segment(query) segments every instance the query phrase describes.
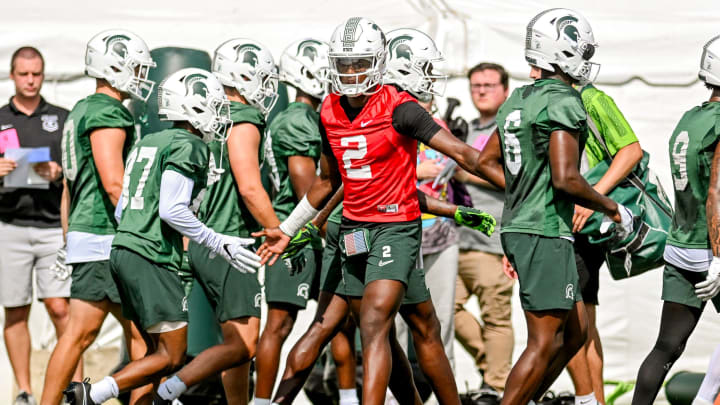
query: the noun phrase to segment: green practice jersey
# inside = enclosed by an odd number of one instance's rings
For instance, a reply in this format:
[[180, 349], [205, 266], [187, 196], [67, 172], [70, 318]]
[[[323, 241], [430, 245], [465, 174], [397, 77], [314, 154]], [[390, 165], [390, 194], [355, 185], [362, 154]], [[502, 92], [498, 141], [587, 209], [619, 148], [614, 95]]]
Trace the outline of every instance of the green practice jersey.
[[553, 188], [552, 184], [549, 157], [549, 144], [551, 133], [557, 130], [563, 130], [580, 135], [580, 149], [584, 146], [587, 128], [586, 113], [579, 93], [570, 86], [558, 80], [544, 79], [516, 89], [498, 111], [497, 120], [504, 162], [504, 170], [506, 183], [504, 208], [502, 222], [502, 232], [513, 232], [535, 234], [551, 237], [571, 236], [573, 204], [569, 198]]
[[165, 266], [177, 272], [181, 267], [183, 250], [182, 235], [159, 218], [159, 200], [162, 174], [167, 170], [172, 170], [192, 180], [194, 184], [191, 195], [192, 201], [191, 209], [196, 210], [204, 193], [206, 183], [209, 157], [208, 148], [201, 138], [183, 129], [172, 128], [145, 136], [131, 151], [126, 166], [121, 200], [122, 208], [122, 216], [112, 247], [123, 247], [136, 253], [156, 264]]
[[78, 102], [69, 114], [65, 124], [62, 140], [62, 166], [70, 195], [69, 232], [75, 231], [98, 235], [114, 235], [117, 225], [113, 215], [114, 207], [103, 187], [92, 153], [90, 135], [94, 130], [104, 128], [125, 128], [126, 136], [122, 152], [124, 160], [135, 140], [134, 121], [130, 112], [121, 102], [105, 94], [93, 94]]
[[[605, 142], [612, 156], [614, 156], [619, 150], [628, 145], [639, 141], [622, 113], [618, 108], [612, 98], [602, 91], [590, 84], [585, 86], [581, 90], [581, 97], [589, 117], [593, 120]], [[588, 160], [588, 169], [593, 167], [603, 160], [607, 158], [605, 151], [597, 141], [594, 136], [588, 136], [587, 142], [585, 146], [584, 153]]]
[[[260, 226], [252, 216], [246, 207], [240, 195], [230, 165], [227, 147], [216, 141], [209, 143], [210, 159], [207, 182], [208, 187], [198, 212], [198, 218], [209, 227], [218, 233], [233, 236], [249, 237], [251, 232], [260, 231]], [[264, 116], [259, 110], [251, 106], [237, 102], [231, 102], [230, 108], [233, 124], [248, 123], [255, 125], [261, 134], [261, 146], [265, 123]], [[222, 159], [223, 173], [219, 175], [215, 170], [220, 163]], [[263, 149], [259, 147], [258, 161], [262, 161]], [[220, 158], [221, 152], [224, 155]]]
[[328, 218], [327, 222], [333, 222], [331, 223], [341, 224], [342, 220], [343, 207], [343, 203], [342, 202], [333, 210]]
[[676, 127], [669, 142], [669, 151], [675, 196], [675, 210], [667, 242], [670, 245], [687, 248], [710, 248], [706, 215], [706, 207], [713, 155], [720, 135], [720, 102], [707, 102], [686, 112]]
[[288, 166], [288, 159], [292, 156], [303, 156], [312, 158], [317, 165], [321, 152], [322, 144], [318, 127], [319, 113], [313, 110], [311, 106], [305, 103], [293, 102], [275, 118], [268, 128], [268, 135], [272, 140], [271, 144], [275, 167], [272, 171], [279, 181], [279, 188], [273, 197], [273, 206], [277, 216], [281, 221], [285, 220], [299, 202], [295, 194], [290, 178]]

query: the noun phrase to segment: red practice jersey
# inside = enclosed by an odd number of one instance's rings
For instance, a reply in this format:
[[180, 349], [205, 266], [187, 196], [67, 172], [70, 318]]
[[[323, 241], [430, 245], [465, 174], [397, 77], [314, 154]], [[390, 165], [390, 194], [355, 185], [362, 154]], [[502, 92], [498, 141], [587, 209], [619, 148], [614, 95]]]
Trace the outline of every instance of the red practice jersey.
[[340, 103], [340, 96], [331, 93], [323, 103], [320, 116], [330, 146], [337, 161], [345, 190], [343, 215], [352, 220], [360, 222], [400, 222], [414, 220], [421, 215], [417, 198], [416, 179], [417, 139], [396, 132], [392, 124], [392, 115], [396, 107], [403, 103], [416, 100], [410, 95], [404, 92], [399, 92], [392, 86], [387, 85], [382, 87], [378, 93], [372, 95], [355, 120], [351, 123]]

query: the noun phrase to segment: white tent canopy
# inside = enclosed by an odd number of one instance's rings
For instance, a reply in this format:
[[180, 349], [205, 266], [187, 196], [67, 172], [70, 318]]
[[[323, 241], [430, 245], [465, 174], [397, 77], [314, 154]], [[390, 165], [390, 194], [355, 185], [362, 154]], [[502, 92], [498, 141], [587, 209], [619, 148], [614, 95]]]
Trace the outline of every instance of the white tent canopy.
[[[469, 120], [475, 116], [464, 75], [468, 68], [481, 60], [502, 63], [512, 73], [511, 87], [521, 85], [529, 73], [523, 54], [526, 23], [545, 8], [570, 6], [589, 18], [600, 46], [594, 58], [602, 67], [599, 78], [600, 87], [613, 97], [638, 135], [644, 148], [652, 154], [651, 166], [659, 175], [666, 191], [671, 192], [666, 140], [684, 111], [708, 98], [709, 94], [696, 80], [702, 45], [720, 32], [720, 3], [694, 0], [680, 2], [665, 0], [627, 2], [577, 0], [573, 2], [518, 0], [425, 0], [344, 2], [321, 0], [301, 2], [295, 1], [244, 2], [221, 0], [206, 3], [174, 0], [103, 2], [27, 0], [2, 4], [5, 18], [0, 28], [0, 100], [7, 100], [15, 91], [8, 77], [10, 54], [21, 45], [34, 45], [42, 51], [46, 59], [46, 82], [43, 93], [47, 100], [68, 108], [94, 89], [93, 81], [82, 76], [85, 44], [90, 37], [104, 29], [119, 27], [131, 30], [144, 38], [150, 47], [179, 46], [204, 50], [210, 53], [224, 40], [234, 37], [251, 37], [269, 46], [277, 61], [285, 46], [300, 37], [328, 39], [334, 27], [345, 18], [355, 15], [371, 17], [386, 31], [406, 26], [424, 30], [434, 37], [447, 58], [446, 69], [456, 77], [449, 84], [446, 94], [461, 100], [460, 114]], [[611, 282], [605, 274], [601, 283], [599, 322], [606, 357], [606, 379], [633, 380], [644, 357], [651, 349], [659, 324], [661, 271], [655, 271], [625, 282]], [[708, 310], [684, 354], [673, 370], [688, 369], [703, 371], [720, 334], [720, 324], [712, 310]], [[514, 319], [516, 327], [516, 358], [524, 347], [525, 329], [519, 304], [516, 300]], [[458, 354], [458, 382], [467, 378], [474, 384], [471, 361]], [[0, 391], [9, 392], [4, 381], [11, 382], [9, 370], [0, 364]], [[107, 338], [118, 337], [118, 330], [111, 329]], [[40, 321], [33, 323], [37, 330], [48, 325]], [[570, 388], [569, 380], [559, 381], [561, 387]], [[444, 99], [437, 101], [444, 110]]]

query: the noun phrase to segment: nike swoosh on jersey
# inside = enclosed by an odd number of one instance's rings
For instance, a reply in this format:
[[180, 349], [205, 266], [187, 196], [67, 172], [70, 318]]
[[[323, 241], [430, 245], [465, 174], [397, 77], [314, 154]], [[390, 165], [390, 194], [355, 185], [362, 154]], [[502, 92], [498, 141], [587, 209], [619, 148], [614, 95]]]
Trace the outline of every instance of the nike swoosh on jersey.
[[385, 262], [381, 260], [381, 261], [378, 262], [378, 266], [381, 267], [382, 267], [393, 262], [394, 262], [394, 260], [390, 260]]
[[368, 120], [370, 121], [362, 122], [361, 120], [360, 126], [363, 128], [370, 124], [373, 120]]

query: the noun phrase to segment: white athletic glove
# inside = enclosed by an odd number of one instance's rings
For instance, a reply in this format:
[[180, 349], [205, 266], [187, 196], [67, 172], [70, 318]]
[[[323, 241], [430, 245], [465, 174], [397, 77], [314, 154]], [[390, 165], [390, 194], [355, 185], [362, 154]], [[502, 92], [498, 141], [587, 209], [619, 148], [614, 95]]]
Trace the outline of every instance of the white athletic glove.
[[242, 238], [224, 235], [221, 235], [222, 241], [219, 248], [214, 253], [220, 255], [236, 269], [244, 273], [256, 273], [257, 269], [261, 267], [260, 260], [262, 259], [250, 250], [244, 247], [254, 245], [255, 240], [251, 238]]
[[715, 297], [720, 291], [720, 258], [714, 257], [708, 270], [708, 274], [705, 281], [695, 284], [695, 292], [698, 298], [699, 298], [703, 301], [707, 301]]
[[609, 217], [605, 215], [601, 223], [600, 230], [601, 233], [606, 233], [612, 224], [615, 224], [615, 232], [617, 239], [622, 241], [630, 235], [633, 231], [633, 214], [628, 208], [618, 203], [618, 210], [621, 217], [621, 223], [616, 223]]
[[58, 249], [55, 262], [51, 265], [50, 270], [54, 272], [54, 276], [59, 280], [63, 281], [68, 279], [72, 272], [72, 265], [66, 264], [66, 245]]

